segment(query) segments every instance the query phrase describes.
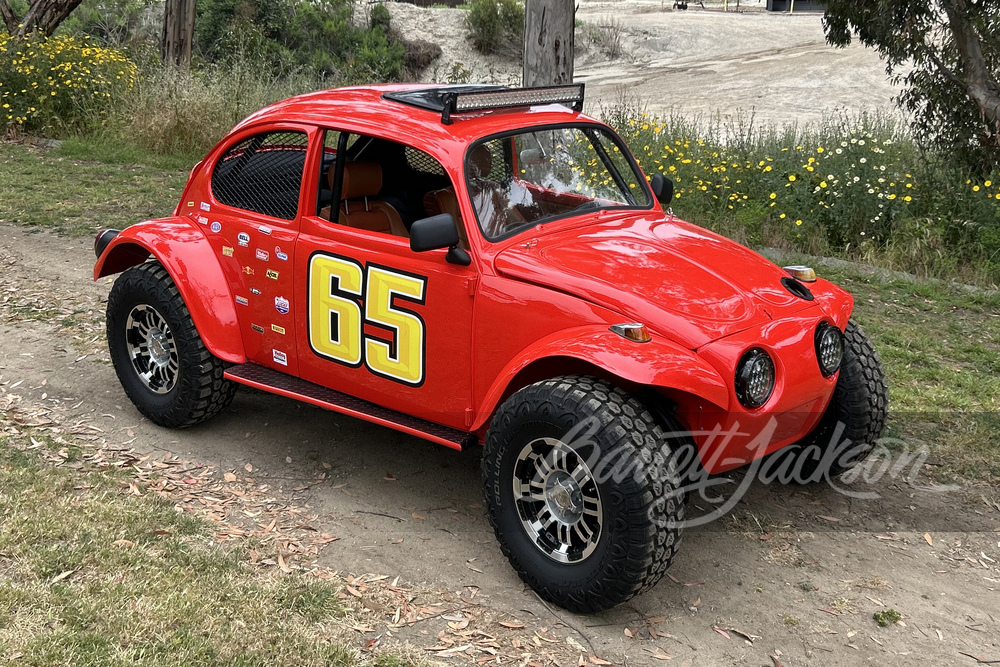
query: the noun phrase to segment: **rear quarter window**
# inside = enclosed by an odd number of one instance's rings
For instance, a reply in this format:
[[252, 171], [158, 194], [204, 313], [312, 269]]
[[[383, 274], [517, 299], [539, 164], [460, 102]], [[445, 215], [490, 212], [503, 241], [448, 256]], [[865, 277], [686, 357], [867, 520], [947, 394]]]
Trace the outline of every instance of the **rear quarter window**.
[[279, 131], [259, 134], [244, 140], [229, 148], [215, 165], [211, 180], [211, 186], [214, 198], [222, 204], [276, 218], [291, 220], [296, 217], [304, 168], [308, 138], [305, 133], [294, 131]]

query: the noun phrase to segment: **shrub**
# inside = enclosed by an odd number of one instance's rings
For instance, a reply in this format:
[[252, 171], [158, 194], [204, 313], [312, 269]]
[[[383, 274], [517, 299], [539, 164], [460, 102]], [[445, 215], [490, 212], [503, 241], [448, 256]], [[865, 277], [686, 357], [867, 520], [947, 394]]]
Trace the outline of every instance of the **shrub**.
[[196, 42], [203, 57], [213, 63], [232, 63], [232, 53], [239, 53], [241, 60], [252, 60], [268, 71], [267, 75], [283, 75], [302, 68], [312, 69], [317, 76], [348, 83], [399, 80], [403, 70], [405, 50], [393, 37], [389, 28], [390, 16], [386, 7], [377, 4], [372, 10], [368, 26], [356, 22], [352, 16], [352, 4], [347, 0], [199, 0], [196, 27]]
[[6, 33], [0, 33], [0, 113], [6, 127], [34, 131], [62, 132], [82, 125], [86, 118], [105, 113], [120, 95], [135, 84], [137, 67], [122, 51], [95, 46], [86, 37], [58, 36], [48, 37], [30, 34], [22, 41], [15, 40]]
[[91, 131], [98, 136], [136, 146], [154, 153], [187, 155], [196, 160], [201, 159], [236, 123], [257, 110], [282, 99], [328, 86], [323, 82], [305, 74], [278, 76], [264, 74], [249, 61], [237, 61], [232, 63], [189, 72], [172, 68], [158, 68], [145, 71], [135, 86], [119, 100], [114, 113], [105, 123], [93, 125]]
[[494, 54], [512, 57], [519, 57], [522, 51], [523, 35], [525, 16], [523, 3], [516, 0], [473, 0], [466, 16], [466, 21], [474, 47], [483, 54], [489, 55]]

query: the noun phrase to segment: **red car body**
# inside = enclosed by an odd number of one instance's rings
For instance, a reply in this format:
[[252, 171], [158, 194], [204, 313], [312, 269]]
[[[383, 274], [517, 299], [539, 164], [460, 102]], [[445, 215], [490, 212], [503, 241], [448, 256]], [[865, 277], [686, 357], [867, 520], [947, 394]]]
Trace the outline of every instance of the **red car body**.
[[[652, 390], [676, 405], [676, 418], [694, 434], [703, 465], [710, 474], [734, 468], [799, 440], [813, 429], [831, 399], [838, 375], [823, 376], [815, 360], [814, 333], [822, 321], [844, 331], [854, 303], [847, 292], [821, 278], [809, 284], [814, 300], [804, 300], [781, 285], [788, 273], [745, 247], [663, 212], [655, 202], [647, 209], [582, 211], [492, 243], [480, 233], [467, 191], [465, 160], [471, 144], [484, 137], [519, 128], [583, 123], [604, 127], [599, 121], [558, 105], [477, 112], [447, 125], [434, 113], [382, 98], [385, 92], [411, 90], [408, 86], [373, 86], [319, 92], [292, 98], [257, 112], [238, 125], [193, 170], [174, 215], [137, 224], [116, 235], [96, 261], [94, 279], [122, 271], [153, 256], [170, 272], [209, 351], [227, 362], [259, 364], [409, 416], [482, 437], [498, 404], [523, 386], [558, 375], [577, 372], [606, 378], [629, 391]], [[445, 262], [445, 250], [414, 253], [405, 239], [334, 224], [316, 215], [324, 128], [389, 139], [426, 152], [439, 161], [456, 190], [472, 263], [466, 266]], [[355, 264], [365, 285], [382, 285], [372, 273], [411, 276], [425, 285], [421, 295], [387, 297], [397, 313], [418, 318], [425, 329], [420, 372], [403, 382], [359, 365], [338, 364], [314, 350], [310, 337], [309, 278], [317, 255]], [[309, 136], [297, 216], [283, 220], [227, 206], [214, 197], [210, 179], [217, 161], [230, 147], [264, 130], [297, 130]], [[737, 399], [733, 376], [740, 357], [751, 348], [764, 348], [775, 362], [774, 392], [762, 407], [748, 410]], [[453, 447], [455, 440], [359, 409], [333, 408]], [[361, 334], [369, 352], [399, 344], [393, 329], [364, 318]], [[608, 326], [625, 321], [646, 323], [653, 340], [640, 344], [610, 331]], [[773, 417], [778, 426], [765, 451], [747, 445]], [[261, 384], [261, 388], [310, 401], [299, 393]], [[737, 426], [743, 436], [719, 437]]]

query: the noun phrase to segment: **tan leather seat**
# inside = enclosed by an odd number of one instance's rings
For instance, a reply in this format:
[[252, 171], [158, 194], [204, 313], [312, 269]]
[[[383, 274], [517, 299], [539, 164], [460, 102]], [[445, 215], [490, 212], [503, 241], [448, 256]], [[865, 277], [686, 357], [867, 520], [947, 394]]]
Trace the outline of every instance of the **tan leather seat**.
[[[344, 167], [341, 201], [338, 223], [349, 227], [399, 236], [408, 238], [409, 234], [397, 210], [386, 202], [374, 199], [382, 188], [382, 173], [380, 165], [374, 162], [347, 162]], [[320, 216], [329, 219], [330, 213], [328, 206], [322, 210]], [[330, 180], [334, 179], [334, 170], [330, 171]]]
[[464, 225], [456, 195], [451, 187], [428, 192], [424, 197], [423, 203], [426, 214], [432, 216], [448, 213], [452, 216], [456, 224], [460, 241], [458, 246], [464, 249], [469, 249], [466, 230]]

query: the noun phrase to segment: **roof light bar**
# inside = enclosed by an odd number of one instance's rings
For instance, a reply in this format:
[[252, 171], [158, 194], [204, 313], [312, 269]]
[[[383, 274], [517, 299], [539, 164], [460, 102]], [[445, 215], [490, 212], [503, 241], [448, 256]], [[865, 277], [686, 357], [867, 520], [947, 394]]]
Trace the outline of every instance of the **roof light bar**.
[[458, 92], [445, 92], [443, 96], [442, 123], [451, 124], [451, 114], [464, 112], [548, 104], [563, 104], [577, 111], [582, 111], [584, 96], [584, 83], [566, 85], [462, 93]]

